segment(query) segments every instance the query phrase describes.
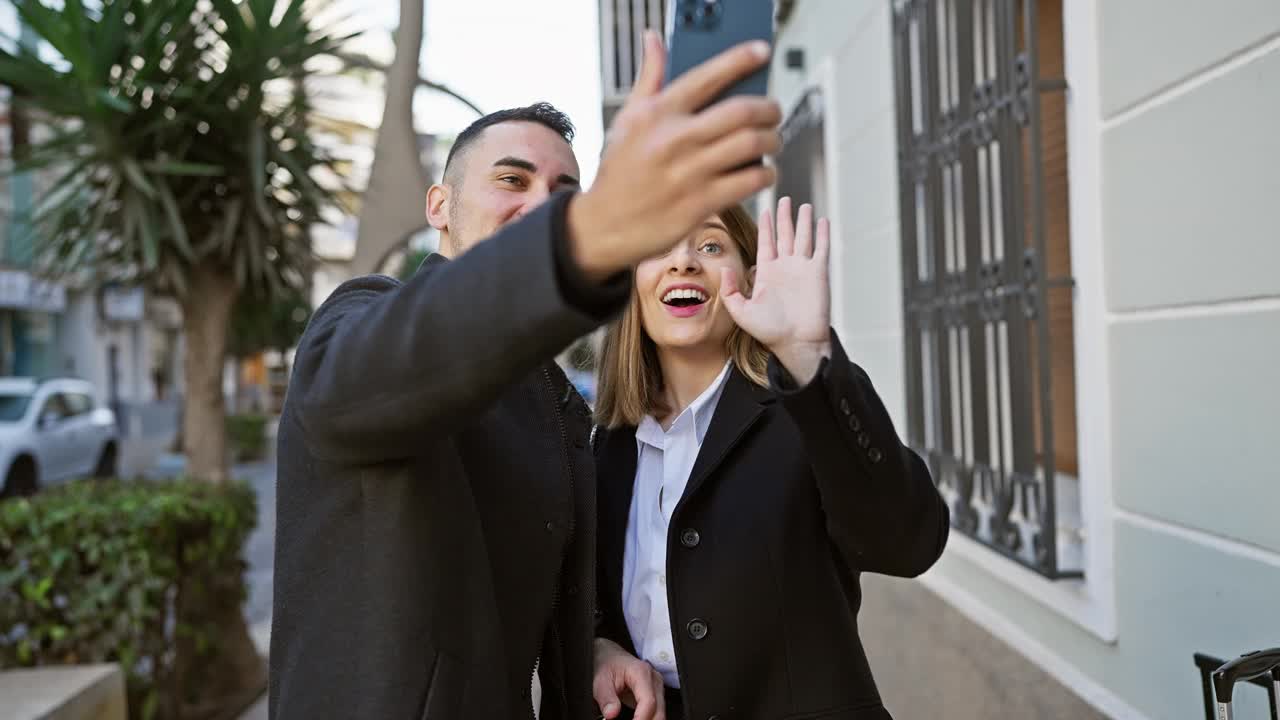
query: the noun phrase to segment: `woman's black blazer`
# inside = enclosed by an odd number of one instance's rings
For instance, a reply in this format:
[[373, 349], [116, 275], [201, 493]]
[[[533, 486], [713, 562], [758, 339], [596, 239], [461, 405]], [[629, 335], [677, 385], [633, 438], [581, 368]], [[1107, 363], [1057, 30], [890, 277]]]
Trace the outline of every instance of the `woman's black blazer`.
[[[687, 718], [881, 720], [890, 717], [880, 700], [859, 635], [860, 575], [864, 571], [911, 578], [927, 570], [941, 555], [948, 535], [949, 512], [921, 458], [902, 443], [866, 372], [848, 360], [833, 331], [833, 353], [806, 387], [798, 388], [774, 358], [769, 369], [770, 389], [757, 386], [735, 369], [727, 381], [683, 496], [672, 515], [667, 552], [667, 585], [676, 654]], [[621, 603], [624, 544], [637, 460], [635, 427], [600, 430], [595, 439], [599, 486], [598, 595], [601, 634], [634, 653]]]

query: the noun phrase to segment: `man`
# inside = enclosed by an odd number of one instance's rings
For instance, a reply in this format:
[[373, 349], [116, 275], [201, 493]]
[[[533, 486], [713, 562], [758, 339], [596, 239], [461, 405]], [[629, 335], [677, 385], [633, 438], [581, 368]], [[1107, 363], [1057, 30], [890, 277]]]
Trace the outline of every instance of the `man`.
[[[729, 51], [662, 88], [664, 53], [655, 34], [647, 34], [644, 67], [614, 126], [594, 187], [580, 194], [568, 120], [545, 105], [490, 115], [457, 139], [442, 183], [427, 192], [427, 218], [441, 233], [441, 255], [429, 258], [408, 284], [375, 275], [346, 282], [317, 310], [299, 344], [279, 434], [278, 507], [270, 711], [273, 718], [481, 719], [531, 717], [530, 682], [536, 667], [543, 686], [543, 719], [599, 717], [592, 693], [595, 508], [588, 411], [551, 359], [569, 343], [610, 318], [627, 301], [632, 264], [667, 248], [709, 214], [770, 185], [773, 170], [744, 162], [777, 149], [778, 106], [763, 98], [737, 98], [707, 107], [720, 90], [766, 63], [768, 47], [749, 44]], [[614, 656], [616, 690], [641, 700], [644, 717], [660, 717], [660, 687], [653, 674]]]

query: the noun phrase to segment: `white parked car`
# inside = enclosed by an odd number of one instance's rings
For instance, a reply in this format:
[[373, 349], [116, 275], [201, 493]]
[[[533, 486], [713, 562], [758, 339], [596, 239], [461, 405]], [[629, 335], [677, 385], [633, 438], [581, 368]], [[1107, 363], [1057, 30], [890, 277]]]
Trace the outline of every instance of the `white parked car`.
[[114, 413], [97, 401], [94, 385], [84, 380], [64, 378], [42, 380], [10, 377], [0, 379], [0, 492], [0, 497], [31, 494], [38, 489], [75, 478], [92, 476], [107, 477], [115, 474], [119, 450], [119, 434]]

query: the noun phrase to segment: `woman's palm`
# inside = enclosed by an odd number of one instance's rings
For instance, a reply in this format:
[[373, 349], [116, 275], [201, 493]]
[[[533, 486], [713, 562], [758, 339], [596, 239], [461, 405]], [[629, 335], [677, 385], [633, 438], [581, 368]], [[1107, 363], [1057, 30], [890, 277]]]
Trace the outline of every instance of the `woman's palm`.
[[726, 306], [737, 325], [772, 350], [795, 343], [821, 343], [828, 339], [830, 320], [830, 298], [828, 263], [830, 239], [829, 223], [824, 219], [820, 220], [814, 233], [811, 205], [803, 205], [799, 210], [798, 226], [792, 225], [790, 200], [785, 198], [779, 202], [776, 232], [768, 209], [761, 214], [755, 280], [749, 298], [738, 291], [737, 280], [727, 269], [721, 286]]

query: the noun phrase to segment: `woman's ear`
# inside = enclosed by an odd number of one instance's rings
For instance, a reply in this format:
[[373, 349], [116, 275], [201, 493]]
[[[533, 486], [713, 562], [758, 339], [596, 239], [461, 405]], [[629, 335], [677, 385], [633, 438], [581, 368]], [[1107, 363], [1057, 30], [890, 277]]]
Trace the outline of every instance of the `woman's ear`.
[[746, 278], [746, 286], [744, 294], [750, 297], [753, 289], [756, 276], [757, 266], [754, 265], [747, 269]]

